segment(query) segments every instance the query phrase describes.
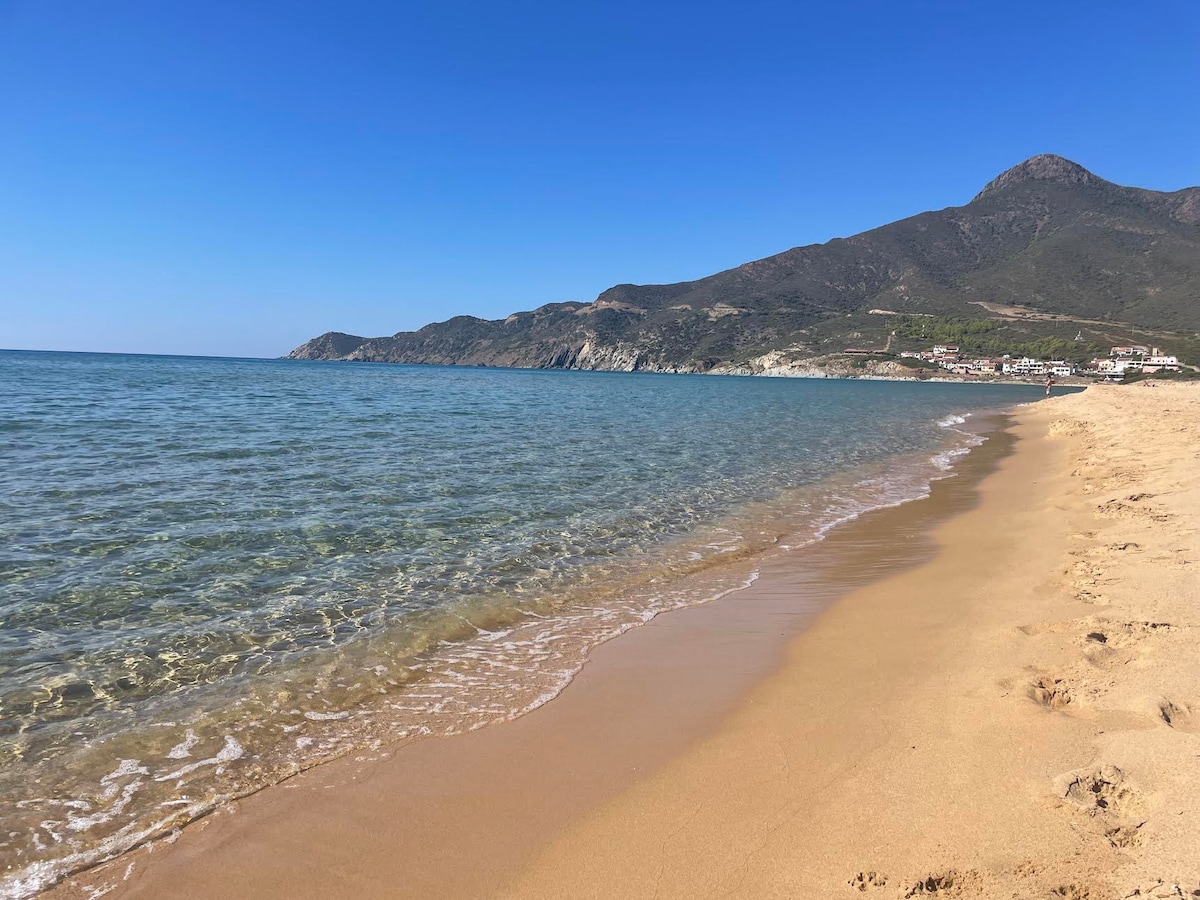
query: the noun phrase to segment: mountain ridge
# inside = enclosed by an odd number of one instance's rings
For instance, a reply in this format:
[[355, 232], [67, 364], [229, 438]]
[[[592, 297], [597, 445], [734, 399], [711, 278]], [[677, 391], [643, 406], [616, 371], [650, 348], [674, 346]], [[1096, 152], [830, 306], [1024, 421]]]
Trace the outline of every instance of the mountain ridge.
[[1062, 316], [1111, 321], [1114, 327], [1200, 332], [1200, 186], [1165, 193], [1115, 184], [1060, 156], [1042, 153], [1002, 172], [965, 205], [924, 212], [852, 236], [794, 248], [686, 283], [613, 285], [590, 303], [552, 303], [493, 321], [463, 315], [413, 331], [373, 339], [329, 331], [290, 352], [288, 358], [535, 367], [693, 372], [753, 371], [768, 356], [778, 365], [810, 367], [813, 360], [841, 349], [851, 340], [882, 346], [885, 332], [877, 320], [888, 315], [988, 318], [986, 307], [1025, 307]]

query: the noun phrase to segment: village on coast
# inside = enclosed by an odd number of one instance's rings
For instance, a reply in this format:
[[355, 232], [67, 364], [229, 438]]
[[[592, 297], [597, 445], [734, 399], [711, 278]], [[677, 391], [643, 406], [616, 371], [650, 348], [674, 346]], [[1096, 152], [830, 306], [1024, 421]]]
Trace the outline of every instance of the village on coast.
[[898, 357], [932, 363], [956, 375], [974, 376], [1063, 377], [1077, 376], [1102, 378], [1106, 380], [1121, 381], [1130, 375], [1139, 374], [1147, 375], [1165, 372], [1180, 372], [1182, 368], [1177, 357], [1168, 353], [1161, 348], [1141, 345], [1113, 346], [1108, 356], [1093, 359], [1083, 367], [1064, 359], [1042, 359], [1025, 356], [1017, 357], [1006, 354], [999, 357], [974, 358], [962, 353], [957, 345], [939, 344], [925, 351], [901, 351]]

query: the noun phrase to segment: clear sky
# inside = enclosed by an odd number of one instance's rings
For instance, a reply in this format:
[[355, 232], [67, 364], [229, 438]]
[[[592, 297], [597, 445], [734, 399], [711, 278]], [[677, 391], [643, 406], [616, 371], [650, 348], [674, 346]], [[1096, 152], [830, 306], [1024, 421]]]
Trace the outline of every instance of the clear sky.
[[380, 336], [463, 313], [492, 317], [561, 300], [589, 300], [614, 283], [685, 281], [795, 246], [858, 232], [923, 210], [965, 203], [995, 174], [1038, 152], [1057, 152], [1116, 182], [1169, 190], [1200, 183], [1200, 4], [1190, 0], [1137, 3], [1100, 0], [788, 3], [628, 0], [532, 2], [180, 2], [109, 0], [0, 0], [0, 347], [276, 357], [327, 329]]

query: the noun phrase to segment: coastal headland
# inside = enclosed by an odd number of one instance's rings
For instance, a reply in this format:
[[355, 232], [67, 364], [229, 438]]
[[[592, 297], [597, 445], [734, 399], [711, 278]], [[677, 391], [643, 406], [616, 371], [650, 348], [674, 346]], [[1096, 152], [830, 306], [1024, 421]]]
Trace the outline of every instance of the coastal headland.
[[[290, 359], [560, 369], [851, 378], [917, 379], [934, 376], [968, 379], [1033, 373], [1030, 365], [1014, 367], [999, 360], [1042, 362], [1053, 370], [1090, 370], [1115, 345], [1158, 346], [1190, 368], [1200, 361], [1193, 283], [1200, 268], [1200, 187], [1166, 193], [1115, 184], [1060, 156], [1042, 153], [999, 174], [965, 205], [924, 212], [847, 237], [794, 248], [692, 281], [669, 284], [617, 284], [590, 301], [551, 303], [491, 321], [464, 314], [389, 336], [364, 337], [331, 330], [290, 351]], [[921, 355], [935, 344], [954, 345], [953, 366], [922, 366]]]
[[458, 737], [417, 741], [384, 756], [345, 758], [257, 794], [184, 830], [175, 842], [150, 845], [57, 887], [54, 896], [413, 897], [980, 897], [1115, 898], [1200, 896], [1200, 614], [1195, 605], [1200, 547], [1200, 389], [1147, 382], [1137, 386], [1101, 387], [1016, 410], [1012, 423], [961, 462], [957, 477], [936, 482], [930, 498], [865, 515], [815, 546], [768, 561], [752, 587], [706, 606], [670, 613], [603, 646], [561, 697], [521, 719]]

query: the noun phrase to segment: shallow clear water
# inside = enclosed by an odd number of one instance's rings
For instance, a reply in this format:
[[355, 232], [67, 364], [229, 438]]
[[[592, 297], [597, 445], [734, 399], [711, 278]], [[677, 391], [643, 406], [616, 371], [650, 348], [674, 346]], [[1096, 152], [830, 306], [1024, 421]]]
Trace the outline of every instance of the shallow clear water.
[[521, 713], [561, 690], [592, 645], [661, 611], [710, 598], [744, 584], [750, 570], [721, 564], [817, 537], [832, 523], [862, 510], [919, 495], [969, 437], [956, 428], [964, 414], [1036, 399], [1037, 387], [664, 376], [0, 351], [0, 797], [0, 896], [22, 896], [69, 868], [97, 859], [329, 755], [410, 735], [461, 730]]

